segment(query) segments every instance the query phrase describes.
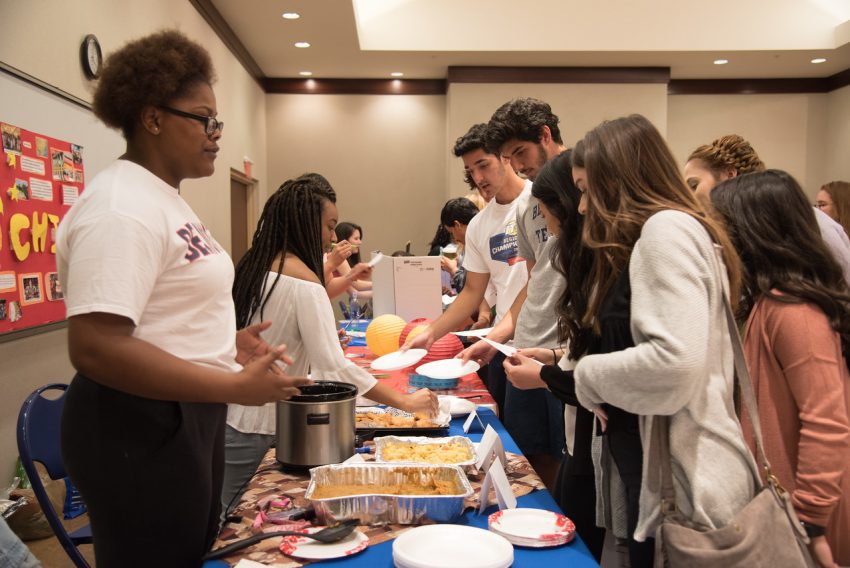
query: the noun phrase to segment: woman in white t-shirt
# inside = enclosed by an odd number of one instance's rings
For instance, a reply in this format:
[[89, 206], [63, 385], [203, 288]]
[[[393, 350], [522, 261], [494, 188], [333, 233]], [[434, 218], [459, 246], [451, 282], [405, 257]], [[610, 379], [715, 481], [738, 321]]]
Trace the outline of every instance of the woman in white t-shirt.
[[[264, 334], [269, 341], [287, 345], [287, 353], [294, 361], [286, 370], [299, 376], [309, 370], [313, 379], [348, 382], [357, 386], [359, 394], [377, 402], [412, 412], [434, 415], [437, 409], [437, 399], [433, 392], [424, 388], [412, 394], [402, 394], [383, 384], [345, 357], [340, 345], [330, 300], [324, 287], [323, 252], [332, 242], [338, 217], [335, 192], [324, 178], [316, 174], [307, 174], [286, 182], [267, 200], [252, 241], [252, 247], [238, 264], [233, 292], [238, 323], [247, 325], [267, 317], [275, 322]], [[242, 487], [251, 477], [274, 438], [276, 422], [275, 403], [261, 407], [229, 406], [227, 419], [225, 480], [222, 500], [225, 507], [239, 494]]]
[[96, 176], [63, 220], [57, 234], [57, 265], [67, 309], [70, 361], [78, 372], [67, 391], [61, 425], [63, 463], [88, 507], [98, 568], [137, 566], [198, 566], [218, 531], [226, 402], [260, 404], [297, 394], [296, 386], [309, 381], [283, 375], [274, 363], [282, 354], [259, 339], [260, 325], [237, 334], [230, 290], [233, 276], [232, 261], [179, 194], [182, 180], [212, 176], [222, 130], [211, 85], [214, 73], [208, 52], [176, 30], [158, 33], [127, 44], [108, 58], [94, 96], [94, 112], [105, 124], [121, 130], [127, 142], [126, 153]]

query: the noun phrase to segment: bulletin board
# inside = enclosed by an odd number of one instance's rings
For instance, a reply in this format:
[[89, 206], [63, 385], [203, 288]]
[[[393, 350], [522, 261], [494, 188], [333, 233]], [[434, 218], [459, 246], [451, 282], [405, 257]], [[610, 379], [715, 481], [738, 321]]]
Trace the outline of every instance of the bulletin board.
[[[0, 324], [0, 342], [56, 328], [65, 320], [65, 308], [56, 274], [54, 245], [56, 226], [70, 208], [70, 202], [83, 191], [85, 183], [107, 166], [124, 151], [125, 145], [120, 133], [105, 127], [93, 114], [89, 103], [44, 83], [0, 62], [0, 126], [4, 143], [0, 149], [0, 299]], [[12, 240], [14, 231], [17, 244], [30, 245], [25, 260], [18, 259]], [[14, 166], [9, 164], [9, 153], [14, 154]], [[43, 240], [32, 241], [34, 233]], [[21, 194], [22, 190], [27, 192], [26, 199]]]
[[60, 221], [82, 192], [85, 178], [82, 146], [28, 130], [3, 121], [0, 113], [0, 134], [2, 138], [2, 151], [0, 167], [0, 334], [66, 319], [64, 298], [56, 269], [56, 233]]

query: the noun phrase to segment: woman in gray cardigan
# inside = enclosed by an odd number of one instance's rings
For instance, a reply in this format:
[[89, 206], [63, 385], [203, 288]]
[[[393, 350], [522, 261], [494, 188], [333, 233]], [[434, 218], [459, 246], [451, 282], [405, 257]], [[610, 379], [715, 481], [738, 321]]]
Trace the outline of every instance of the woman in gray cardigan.
[[639, 516], [634, 538], [639, 541], [652, 537], [660, 521], [660, 462], [656, 449], [650, 445], [652, 415], [670, 416], [670, 449], [678, 510], [697, 524], [712, 528], [723, 526], [754, 497], [755, 465], [746, 446], [733, 408], [733, 351], [724, 313], [723, 293], [737, 299], [740, 277], [739, 260], [724, 230], [706, 216], [680, 174], [672, 154], [657, 129], [643, 116], [634, 115], [603, 123], [588, 133], [573, 152], [573, 175], [583, 195], [580, 209], [585, 211], [584, 241], [594, 252], [594, 266], [590, 275], [596, 286], [583, 319], [583, 325], [596, 326], [600, 304], [623, 271], [628, 271], [631, 288], [631, 330], [635, 346], [618, 352], [586, 356], [579, 361], [574, 372], [577, 400], [603, 417], [606, 403], [640, 416], [643, 461]]

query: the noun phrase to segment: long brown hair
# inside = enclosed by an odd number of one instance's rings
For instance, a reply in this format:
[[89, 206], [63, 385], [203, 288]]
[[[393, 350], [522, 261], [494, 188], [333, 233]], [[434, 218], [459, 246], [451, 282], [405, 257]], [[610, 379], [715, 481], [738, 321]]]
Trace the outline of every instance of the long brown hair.
[[741, 316], [747, 317], [760, 297], [765, 296], [784, 303], [808, 302], [817, 305], [827, 316], [834, 331], [840, 334], [846, 357], [850, 338], [850, 292], [840, 266], [822, 239], [813, 209], [797, 181], [786, 172], [779, 170], [767, 170], [730, 179], [716, 186], [711, 193], [712, 204], [725, 221], [733, 241], [740, 252], [743, 266], [743, 296]]
[[682, 177], [671, 152], [658, 130], [643, 115], [633, 115], [604, 122], [586, 134], [573, 150], [573, 166], [586, 168], [587, 178], [587, 208], [582, 239], [595, 253], [590, 278], [596, 284], [581, 324], [598, 329], [597, 317], [602, 303], [621, 272], [626, 267], [644, 224], [653, 214], [665, 210], [677, 210], [690, 215], [701, 223], [714, 241], [721, 246], [729, 278], [731, 301], [736, 302], [740, 285], [740, 268], [739, 259], [724, 229], [707, 216]]

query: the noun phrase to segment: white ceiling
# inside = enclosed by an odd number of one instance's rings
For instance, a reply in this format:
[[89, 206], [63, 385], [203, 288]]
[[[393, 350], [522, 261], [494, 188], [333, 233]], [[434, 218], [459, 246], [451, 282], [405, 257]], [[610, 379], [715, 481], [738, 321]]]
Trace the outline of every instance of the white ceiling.
[[[850, 68], [850, 0], [526, 0], [522, 2], [499, 0], [211, 0], [267, 77], [298, 77], [300, 71], [312, 71], [315, 78], [388, 78], [391, 72], [400, 71], [407, 78], [446, 78], [447, 66], [670, 66], [673, 79], [825, 77]], [[301, 19], [284, 20], [282, 12], [299, 12]], [[297, 41], [308, 41], [312, 47], [300, 50], [292, 45]], [[827, 63], [811, 64], [814, 57], [827, 57]], [[730, 60], [727, 65], [713, 65], [718, 57]]]

